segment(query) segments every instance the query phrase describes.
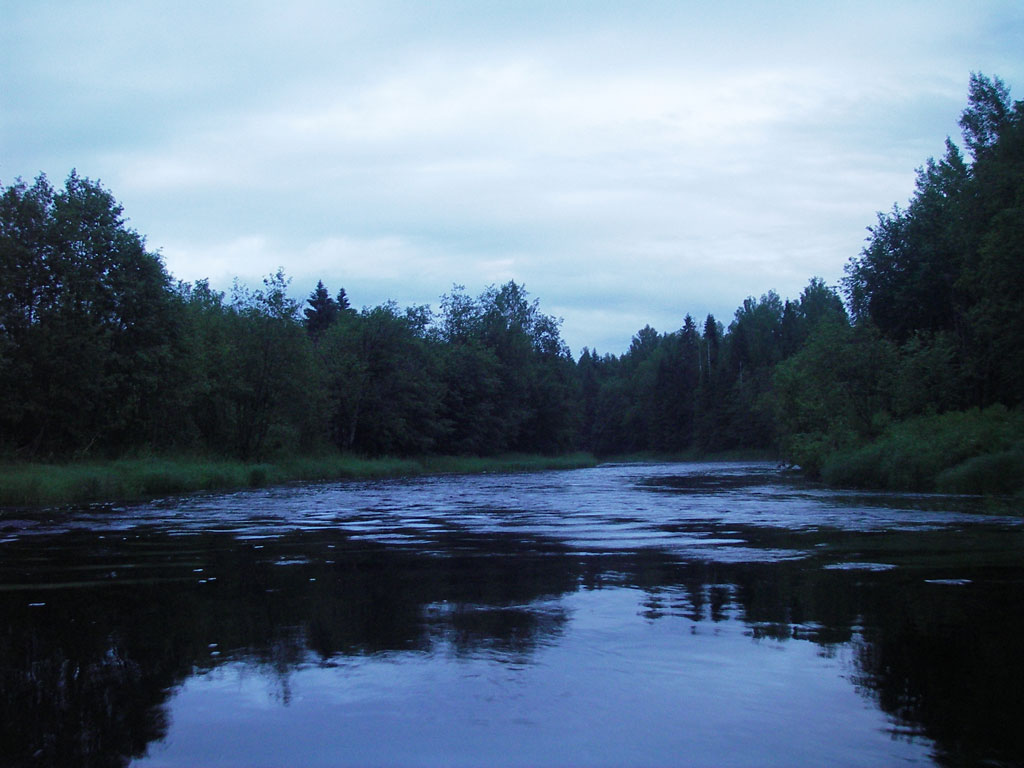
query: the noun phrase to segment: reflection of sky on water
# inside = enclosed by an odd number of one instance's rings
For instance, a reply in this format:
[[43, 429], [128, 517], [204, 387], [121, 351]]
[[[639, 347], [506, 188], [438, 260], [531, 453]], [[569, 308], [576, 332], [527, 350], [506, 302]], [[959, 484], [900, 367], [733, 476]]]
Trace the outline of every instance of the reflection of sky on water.
[[[808, 484], [767, 464], [625, 464], [582, 470], [514, 475], [484, 475], [296, 486], [218, 495], [201, 495], [128, 507], [83, 509], [72, 513], [52, 512], [20, 523], [19, 535], [59, 530], [146, 528], [178, 532], [219, 531], [253, 539], [292, 530], [338, 530], [373, 541], [421, 547], [444, 537], [448, 548], [456, 530], [479, 534], [513, 531], [598, 551], [656, 548], [689, 557], [735, 562], [803, 557], [804, 549], [768, 545], [758, 531], [812, 532], [823, 529], [858, 532], [941, 530], [979, 522], [978, 501], [969, 498], [902, 494], [839, 493]], [[990, 518], [1009, 528], [1021, 526], [1019, 518]]]
[[[848, 679], [853, 664], [849, 650], [827, 656], [811, 641], [752, 640], [741, 622], [731, 619], [708, 626], [674, 614], [653, 622], [642, 617], [644, 594], [633, 588], [571, 593], [559, 602], [573, 616], [563, 635], [524, 658], [484, 651], [467, 655], [442, 640], [428, 652], [388, 653], [324, 664], [307, 662], [283, 679], [254, 674], [246, 664], [231, 664], [187, 681], [169, 702], [173, 739], [153, 747], [141, 766], [204, 764], [283, 765], [293, 758], [296, 741], [307, 745], [303, 765], [433, 764], [456, 765], [646, 765], [691, 764], [824, 765], [840, 754], [844, 765], [876, 766], [900, 761], [927, 764], [927, 742], [893, 738], [886, 717], [860, 697]], [[254, 758], [251, 745], [256, 733], [260, 749]]]

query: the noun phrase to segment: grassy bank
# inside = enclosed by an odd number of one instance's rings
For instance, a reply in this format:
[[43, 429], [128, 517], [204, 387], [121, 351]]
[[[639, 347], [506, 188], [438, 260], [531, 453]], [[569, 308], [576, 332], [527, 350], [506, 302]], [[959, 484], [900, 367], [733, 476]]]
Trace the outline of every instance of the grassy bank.
[[430, 474], [537, 471], [547, 469], [564, 469], [591, 466], [598, 462], [589, 454], [578, 453], [560, 456], [512, 455], [481, 457], [364, 458], [346, 455], [295, 457], [272, 462], [254, 463], [181, 457], [125, 459], [103, 462], [81, 462], [61, 464], [21, 463], [0, 464], [0, 506], [13, 507], [88, 503], [100, 501], [131, 501], [192, 492], [249, 488], [303, 481], [307, 482], [411, 476]]
[[995, 406], [986, 409], [923, 416], [892, 424], [879, 438], [865, 445], [833, 453], [823, 460], [821, 478], [830, 485], [912, 491], [978, 494], [1024, 494], [1024, 412]]

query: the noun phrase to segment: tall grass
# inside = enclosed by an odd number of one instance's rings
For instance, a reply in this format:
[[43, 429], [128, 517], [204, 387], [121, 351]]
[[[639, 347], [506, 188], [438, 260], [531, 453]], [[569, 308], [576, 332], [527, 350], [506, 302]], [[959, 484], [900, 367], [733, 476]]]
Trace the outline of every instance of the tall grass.
[[880, 438], [866, 445], [834, 453], [825, 460], [821, 472], [822, 478], [831, 485], [851, 487], [873, 487], [897, 490], [975, 493], [1014, 493], [1024, 490], [1024, 414], [998, 405], [985, 409], [917, 417], [891, 425]]
[[147, 499], [192, 492], [260, 487], [298, 481], [317, 482], [351, 479], [366, 479], [430, 474], [533, 471], [591, 466], [597, 462], [588, 453], [559, 456], [510, 455], [480, 458], [476, 457], [370, 458], [339, 454], [283, 458], [271, 463], [248, 463], [228, 460], [179, 457], [122, 459], [106, 462], [53, 464], [33, 463], [0, 464], [0, 506], [17, 507]]

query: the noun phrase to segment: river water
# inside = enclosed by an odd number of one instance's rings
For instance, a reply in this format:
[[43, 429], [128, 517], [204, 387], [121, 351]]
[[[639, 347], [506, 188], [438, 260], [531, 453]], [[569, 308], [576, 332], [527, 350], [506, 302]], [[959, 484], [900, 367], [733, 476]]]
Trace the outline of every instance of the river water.
[[1024, 528], [1019, 517], [994, 514], [981, 500], [959, 497], [835, 492], [762, 464], [614, 464], [574, 471], [292, 486], [227, 494], [205, 494], [138, 505], [7, 513], [0, 520], [0, 766], [651, 765], [1024, 765]]

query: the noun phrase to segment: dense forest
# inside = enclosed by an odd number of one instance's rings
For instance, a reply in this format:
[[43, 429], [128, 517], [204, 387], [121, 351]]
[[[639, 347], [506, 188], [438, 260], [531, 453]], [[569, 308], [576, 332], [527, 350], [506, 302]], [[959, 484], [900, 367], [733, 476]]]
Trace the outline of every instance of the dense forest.
[[599, 454], [770, 449], [811, 472], [839, 482], [931, 487], [937, 475], [982, 462], [990, 476], [1024, 475], [1024, 276], [1024, 107], [999, 79], [974, 74], [960, 123], [967, 156], [949, 139], [941, 158], [926, 161], [909, 204], [878, 215], [862, 252], [849, 260], [841, 287], [812, 278], [798, 298], [786, 301], [773, 292], [745, 300], [730, 320], [681, 318], [681, 328], [664, 334], [645, 326], [620, 357], [584, 349], [576, 360], [560, 337], [560, 325], [516, 282], [488, 288], [475, 297], [456, 285], [435, 311], [426, 306], [402, 308], [393, 303], [355, 311], [345, 292], [318, 283], [304, 303], [291, 298], [289, 280], [281, 269], [255, 290], [238, 284], [227, 294], [202, 281], [177, 284], [127, 221], [112, 192], [74, 172], [55, 190], [44, 176], [3, 188], [0, 207], [0, 456], [16, 461], [157, 453], [234, 456], [243, 460], [333, 450], [370, 455], [549, 453], [583, 450]]

